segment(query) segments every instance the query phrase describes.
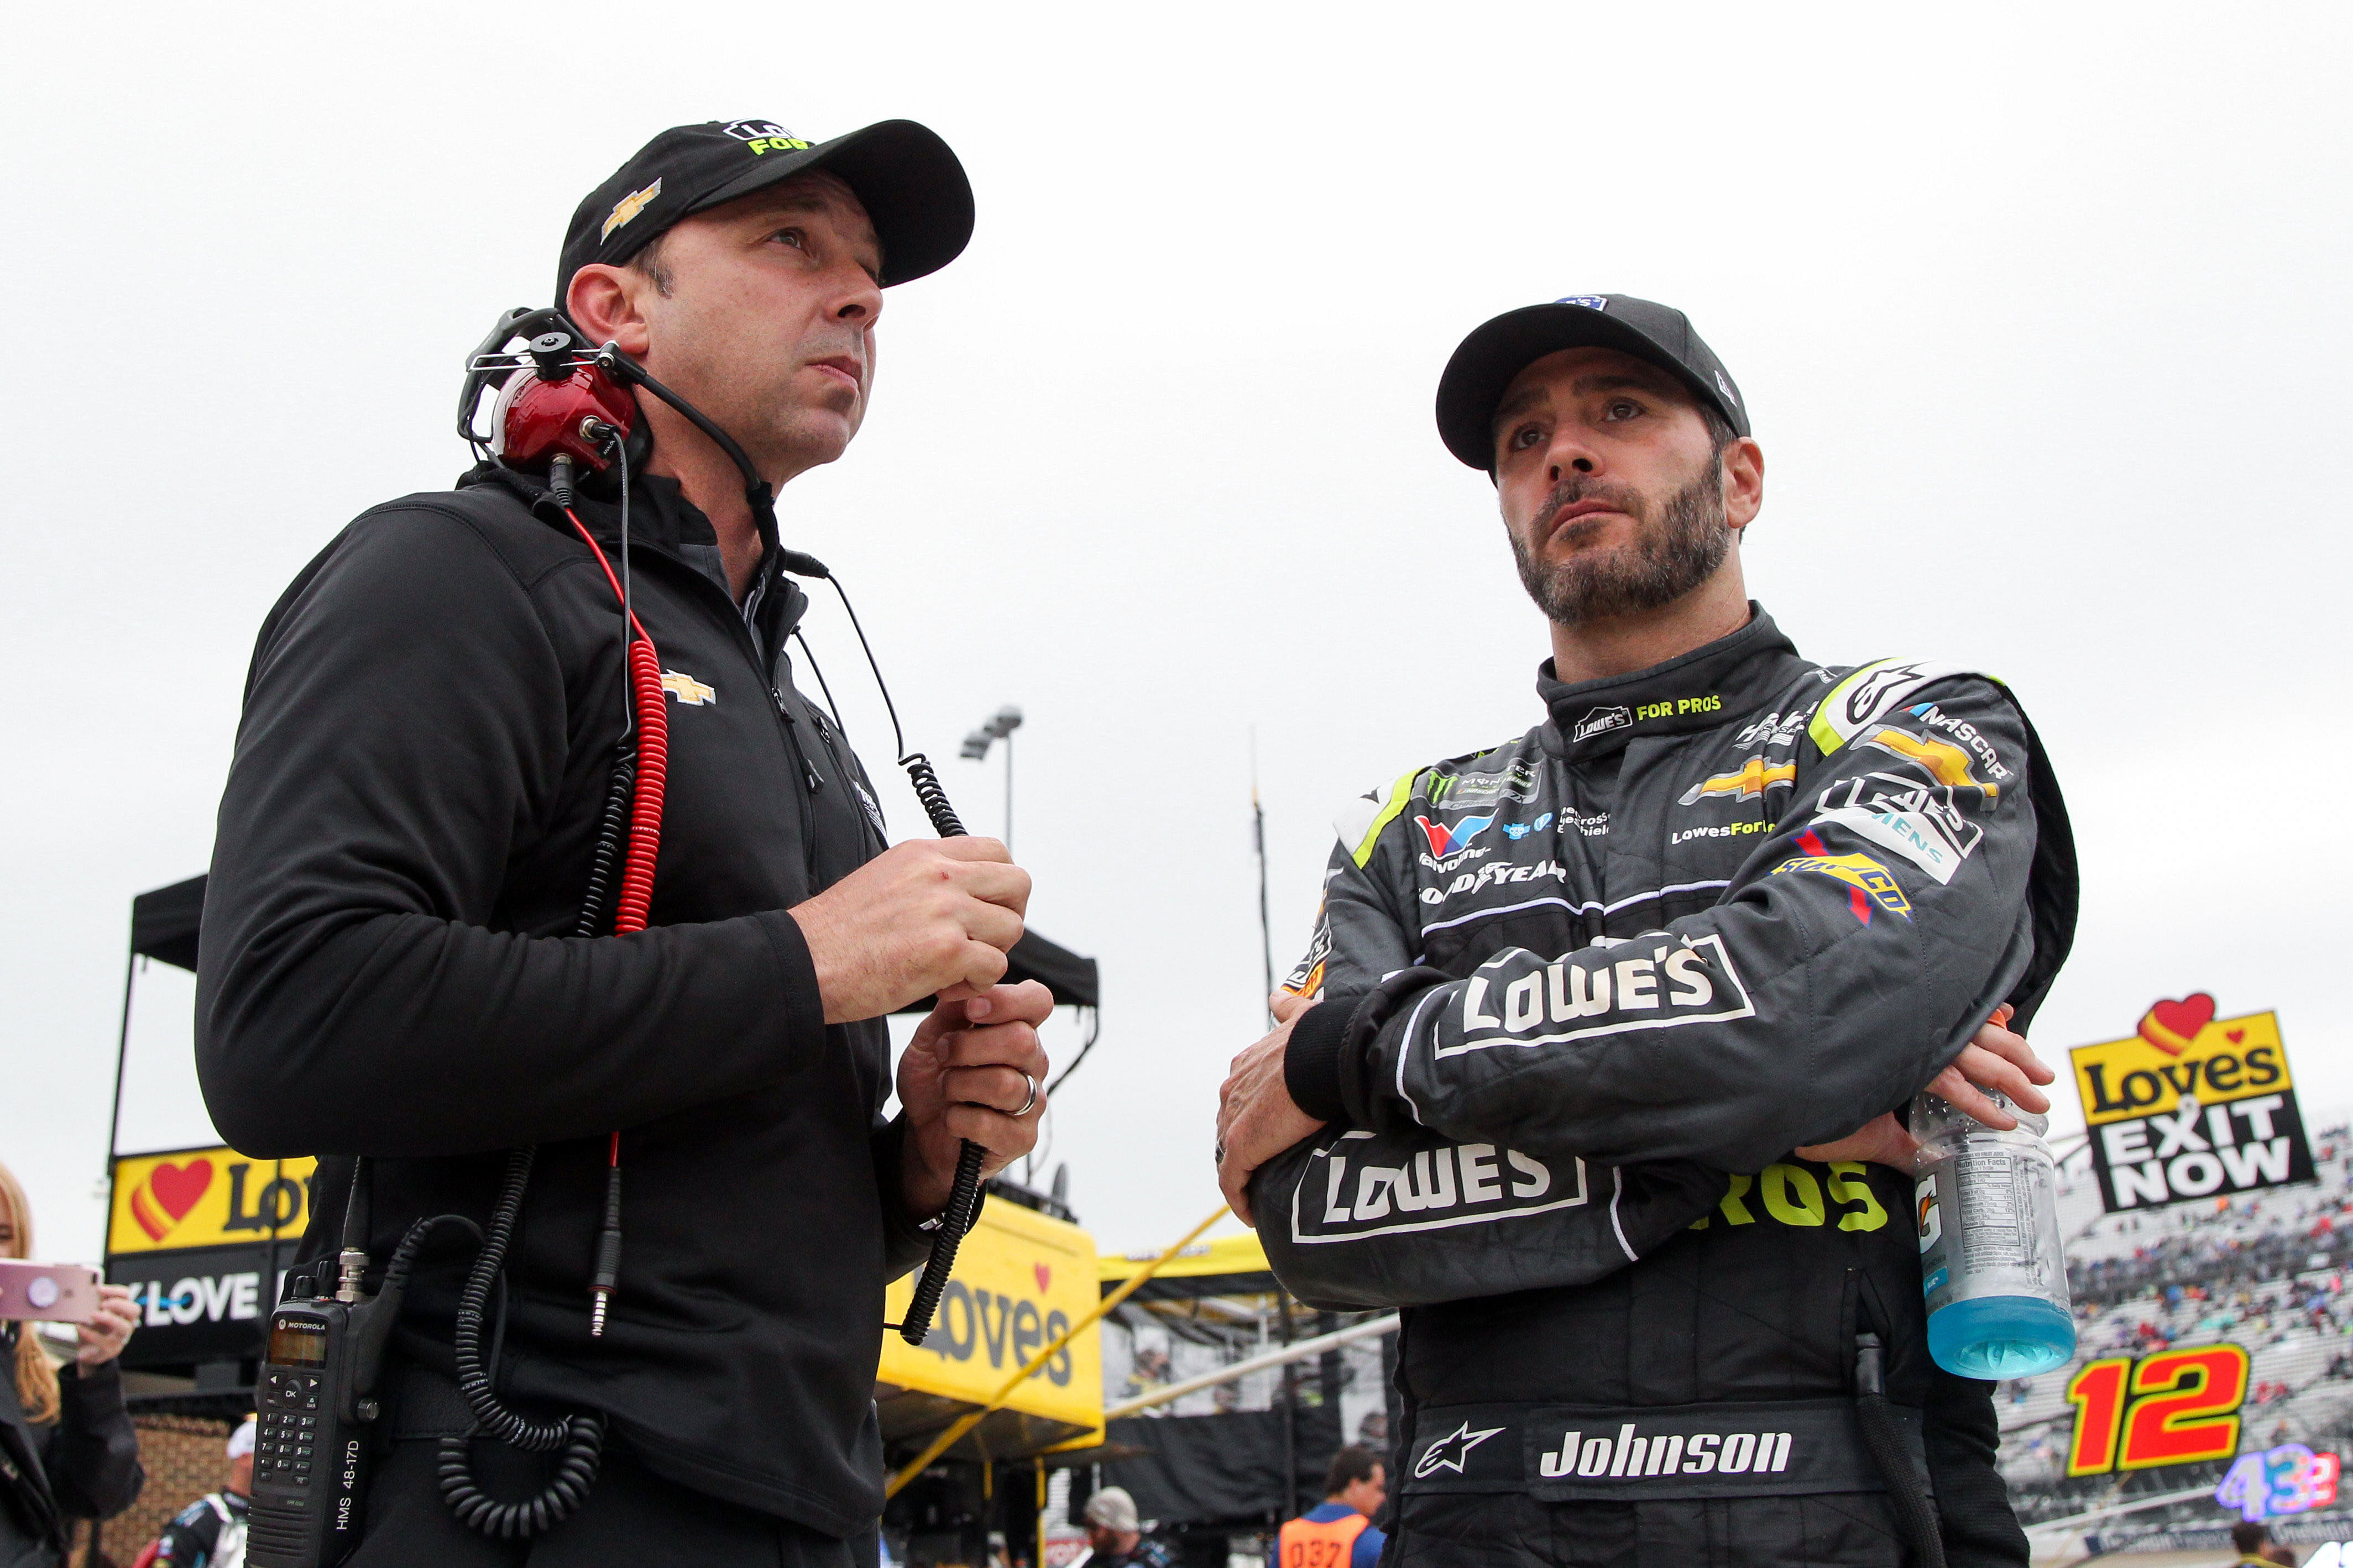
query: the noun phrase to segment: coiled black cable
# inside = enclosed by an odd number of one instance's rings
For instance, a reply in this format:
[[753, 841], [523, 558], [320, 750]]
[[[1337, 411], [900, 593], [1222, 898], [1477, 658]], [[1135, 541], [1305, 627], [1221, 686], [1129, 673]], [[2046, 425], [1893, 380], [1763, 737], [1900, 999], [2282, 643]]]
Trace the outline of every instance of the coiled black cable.
[[[948, 1204], [934, 1237], [931, 1250], [898, 1330], [907, 1343], [920, 1347], [928, 1333], [954, 1266], [961, 1240], [970, 1228], [979, 1206], [979, 1184], [986, 1149], [967, 1139], [962, 1142]], [[901, 759], [922, 806], [940, 837], [964, 837], [968, 833], [955, 812], [931, 763], [922, 752], [907, 752]]]
[[[438, 1444], [438, 1482], [443, 1500], [462, 1523], [482, 1534], [509, 1539], [538, 1533], [568, 1517], [586, 1496], [597, 1473], [605, 1431], [601, 1417], [582, 1414], [535, 1421], [508, 1408], [497, 1394], [493, 1367], [486, 1365], [482, 1351], [483, 1327], [491, 1291], [499, 1279], [529, 1182], [536, 1148], [512, 1150], [499, 1199], [460, 1297], [453, 1333], [459, 1388], [476, 1421], [473, 1434], [442, 1437]], [[524, 1452], [562, 1452], [555, 1476], [534, 1496], [521, 1502], [501, 1502], [482, 1492], [472, 1473], [470, 1445], [475, 1436], [487, 1436]]]
[[923, 752], [910, 752], [900, 758], [900, 763], [908, 773], [919, 802], [940, 837], [965, 837], [968, 833], [951, 805], [934, 769]]
[[588, 882], [574, 931], [575, 938], [602, 936], [607, 919], [607, 903], [622, 855], [622, 847], [632, 804], [637, 759], [634, 747], [625, 741], [617, 749], [604, 811], [593, 851]]

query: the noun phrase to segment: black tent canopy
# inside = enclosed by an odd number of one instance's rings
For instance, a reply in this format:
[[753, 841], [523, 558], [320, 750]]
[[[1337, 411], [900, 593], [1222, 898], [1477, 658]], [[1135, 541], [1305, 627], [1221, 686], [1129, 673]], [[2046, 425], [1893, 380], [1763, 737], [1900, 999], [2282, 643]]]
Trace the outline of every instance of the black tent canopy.
[[132, 952], [191, 971], [195, 968], [198, 933], [207, 877], [202, 875], [136, 896], [132, 902]]
[[[132, 953], [193, 971], [195, 965], [206, 878], [202, 875], [136, 896], [132, 901]], [[1098, 966], [1095, 959], [1080, 956], [1027, 930], [1010, 952], [1007, 984], [1035, 978], [1048, 985], [1057, 1005], [1099, 1006]], [[902, 1011], [928, 1012], [929, 1003], [917, 1003]]]

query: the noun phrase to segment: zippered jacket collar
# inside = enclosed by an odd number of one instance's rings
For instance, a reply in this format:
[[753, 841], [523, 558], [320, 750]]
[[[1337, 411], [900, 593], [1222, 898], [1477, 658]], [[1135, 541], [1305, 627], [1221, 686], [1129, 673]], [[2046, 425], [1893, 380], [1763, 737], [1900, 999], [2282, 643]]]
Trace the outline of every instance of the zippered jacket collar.
[[1798, 657], [1794, 647], [1759, 605], [1750, 601], [1750, 620], [1739, 630], [1676, 658], [1627, 675], [1576, 684], [1557, 681], [1552, 658], [1540, 665], [1537, 688], [1550, 716], [1542, 736], [1547, 750], [1572, 762], [1615, 752], [1638, 736], [1673, 734], [1717, 727], [1734, 716], [1757, 710], [1782, 694]]
[[[685, 496], [681, 485], [669, 476], [637, 472], [630, 480], [629, 542], [632, 552], [650, 550], [712, 582], [732, 601], [719, 561], [716, 530], [706, 514]], [[769, 647], [778, 646], [796, 630], [808, 603], [803, 589], [781, 572], [779, 534], [774, 510], [765, 485], [754, 510], [763, 546], [753, 588], [745, 599], [764, 623], [774, 616], [773, 627], [764, 627]], [[487, 461], [466, 472], [458, 481], [459, 489], [482, 486], [502, 489], [521, 499], [539, 519], [568, 535], [572, 529], [543, 479]], [[600, 546], [612, 552], [621, 541], [621, 506], [617, 478], [599, 476], [575, 494], [573, 510]]]

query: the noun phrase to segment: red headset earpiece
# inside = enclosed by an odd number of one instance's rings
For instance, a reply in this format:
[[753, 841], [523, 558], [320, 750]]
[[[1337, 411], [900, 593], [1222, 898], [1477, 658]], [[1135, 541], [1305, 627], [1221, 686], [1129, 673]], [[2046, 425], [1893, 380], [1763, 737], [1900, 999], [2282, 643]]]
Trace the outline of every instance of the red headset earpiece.
[[625, 441], [634, 429], [638, 413], [634, 396], [600, 366], [579, 356], [574, 337], [563, 331], [548, 331], [533, 338], [524, 352], [533, 363], [529, 369], [518, 369], [501, 390], [492, 412], [491, 452], [502, 464], [521, 470], [545, 472], [557, 456], [567, 457], [587, 472], [600, 472], [613, 462], [615, 436]]

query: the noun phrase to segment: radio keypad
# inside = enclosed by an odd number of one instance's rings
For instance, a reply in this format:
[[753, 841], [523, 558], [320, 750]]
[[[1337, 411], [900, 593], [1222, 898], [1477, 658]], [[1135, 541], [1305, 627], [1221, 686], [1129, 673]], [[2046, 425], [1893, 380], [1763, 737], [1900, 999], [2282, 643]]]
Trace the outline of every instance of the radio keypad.
[[259, 1419], [256, 1450], [257, 1478], [307, 1489], [312, 1467], [311, 1454], [318, 1417], [311, 1413], [319, 1409], [322, 1382], [318, 1374], [279, 1370], [269, 1372], [263, 1382], [263, 1408]]

